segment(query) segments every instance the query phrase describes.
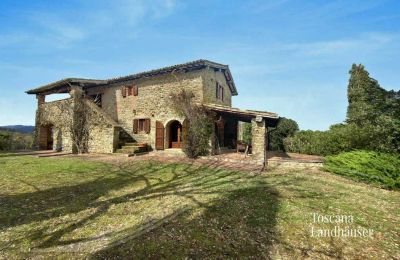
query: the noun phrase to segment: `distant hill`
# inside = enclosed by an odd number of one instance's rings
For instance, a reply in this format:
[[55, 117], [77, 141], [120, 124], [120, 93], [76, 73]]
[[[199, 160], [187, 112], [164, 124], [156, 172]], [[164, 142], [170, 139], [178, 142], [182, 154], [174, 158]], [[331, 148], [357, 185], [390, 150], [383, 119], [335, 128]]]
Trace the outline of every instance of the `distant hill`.
[[33, 133], [35, 128], [34, 126], [22, 125], [8, 125], [6, 126], [0, 126], [0, 129], [4, 130], [8, 130], [16, 132], [25, 133]]

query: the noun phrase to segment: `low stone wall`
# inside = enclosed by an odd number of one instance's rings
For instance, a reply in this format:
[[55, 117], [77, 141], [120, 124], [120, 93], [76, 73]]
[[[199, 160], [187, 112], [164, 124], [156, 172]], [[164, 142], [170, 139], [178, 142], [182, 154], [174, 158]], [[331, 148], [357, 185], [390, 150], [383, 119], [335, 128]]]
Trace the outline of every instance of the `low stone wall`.
[[200, 158], [211, 160], [221, 162], [225, 162], [241, 164], [246, 165], [255, 165], [262, 166], [263, 164], [263, 160], [257, 159], [256, 158], [252, 159], [241, 160], [239, 159], [225, 158], [217, 156], [205, 156]]
[[267, 160], [267, 168], [270, 167], [275, 167], [280, 166], [278, 167], [297, 168], [308, 168], [312, 167], [319, 168], [323, 166], [323, 163], [319, 162], [302, 162], [298, 161], [282, 160]]

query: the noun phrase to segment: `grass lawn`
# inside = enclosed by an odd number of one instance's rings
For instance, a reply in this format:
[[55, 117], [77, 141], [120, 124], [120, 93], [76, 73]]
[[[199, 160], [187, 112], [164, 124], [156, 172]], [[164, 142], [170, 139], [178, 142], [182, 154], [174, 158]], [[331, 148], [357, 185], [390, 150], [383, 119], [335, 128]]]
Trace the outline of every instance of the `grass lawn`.
[[[51, 258], [55, 257], [110, 258], [134, 257], [139, 258], [269, 258], [400, 258], [400, 192], [381, 189], [313, 169], [293, 169], [277, 168], [261, 175], [252, 175], [248, 173], [181, 164], [164, 164], [157, 162], [132, 162], [119, 165], [96, 162], [75, 158], [41, 158], [0, 154], [0, 258]], [[311, 228], [331, 229], [338, 225], [342, 227], [374, 229], [372, 237], [316, 237], [311, 235]], [[313, 223], [313, 213], [323, 215], [351, 215], [354, 222], [346, 224], [326, 223]]]

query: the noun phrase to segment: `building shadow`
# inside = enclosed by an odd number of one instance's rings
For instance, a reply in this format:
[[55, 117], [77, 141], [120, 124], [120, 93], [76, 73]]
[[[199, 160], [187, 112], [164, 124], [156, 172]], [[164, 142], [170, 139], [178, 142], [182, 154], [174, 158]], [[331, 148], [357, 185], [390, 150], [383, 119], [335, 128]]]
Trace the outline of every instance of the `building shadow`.
[[[279, 235], [276, 229], [276, 217], [279, 207], [279, 195], [275, 189], [267, 186], [263, 182], [253, 187], [236, 190], [214, 201], [209, 205], [202, 205], [205, 211], [193, 218], [195, 208], [184, 208], [164, 218], [144, 224], [143, 228], [121, 231], [123, 237], [114, 241], [104, 248], [91, 255], [90, 259], [123, 259], [128, 258], [151, 259], [193, 259], [250, 258], [270, 259], [273, 242], [279, 240]], [[120, 234], [113, 235], [120, 238]]]
[[[42, 256], [58, 247], [74, 248], [75, 245], [105, 239], [109, 242], [89, 256], [93, 258], [166, 258], [187, 257], [191, 258], [254, 257], [269, 258], [271, 245], [278, 235], [275, 229], [277, 212], [279, 207], [279, 193], [257, 176], [248, 175], [244, 172], [230, 171], [191, 164], [161, 164], [157, 162], [134, 163], [128, 164], [108, 165], [100, 170], [105, 173], [91, 180], [73, 185], [67, 185], [45, 189], [40, 189], [25, 179], [15, 180], [32, 187], [35, 191], [26, 193], [1, 195], [0, 229], [4, 230], [23, 225], [43, 222], [91, 209], [93, 213], [55, 229], [43, 225], [25, 233], [23, 238], [16, 238], [8, 243], [0, 246], [1, 251], [30, 240], [32, 251], [19, 253], [22, 257]], [[69, 240], [64, 237], [107, 214], [114, 205], [133, 202], [149, 202], [162, 200], [169, 196], [190, 201], [190, 205], [182, 204], [169, 215], [144, 221], [140, 225], [121, 230], [110, 230], [103, 235]], [[142, 185], [136, 191], [116, 196], [107, 196], [111, 192], [138, 184]], [[211, 200], [202, 201], [202, 196], [213, 196]], [[159, 173], [171, 172], [168, 178]], [[230, 189], [223, 188], [230, 184]], [[87, 250], [83, 254], [87, 256]]]

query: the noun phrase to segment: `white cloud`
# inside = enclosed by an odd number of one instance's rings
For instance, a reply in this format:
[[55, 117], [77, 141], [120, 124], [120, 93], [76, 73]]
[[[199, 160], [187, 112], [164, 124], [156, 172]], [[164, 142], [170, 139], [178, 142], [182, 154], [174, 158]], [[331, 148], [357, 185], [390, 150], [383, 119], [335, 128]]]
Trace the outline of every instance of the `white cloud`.
[[311, 56], [328, 55], [337, 55], [344, 52], [359, 51], [371, 51], [379, 49], [384, 49], [386, 45], [390, 43], [399, 38], [398, 34], [370, 33], [365, 33], [360, 35], [353, 38], [339, 39], [328, 41], [322, 41], [303, 43], [295, 43], [285, 44], [280, 47], [281, 50], [292, 51], [302, 54]]
[[30, 28], [36, 28], [35, 31], [29, 30], [17, 30], [11, 34], [0, 35], [0, 47], [5, 47], [20, 44], [24, 44], [30, 48], [45, 46], [60, 48], [67, 48], [73, 45], [91, 37], [112, 35], [115, 32], [119, 32], [123, 31], [122, 36], [131, 37], [135, 35], [140, 26], [144, 25], [152, 21], [161, 19], [169, 15], [174, 11], [177, 4], [176, 0], [155, 0], [151, 1], [137, 0], [115, 0], [113, 1], [101, 1], [93, 2], [81, 1], [82, 6], [78, 6], [75, 10], [71, 11], [62, 10], [56, 13], [49, 10], [39, 12], [35, 11], [27, 12], [21, 18], [26, 22], [30, 24]]
[[94, 27], [109, 27], [115, 25], [123, 27], [134, 27], [146, 22], [163, 18], [171, 14], [177, 5], [176, 0], [153, 0], [149, 1], [141, 0], [116, 0], [112, 1], [97, 1], [98, 5], [93, 7], [94, 11], [86, 15], [87, 19], [87, 26], [95, 29]]

